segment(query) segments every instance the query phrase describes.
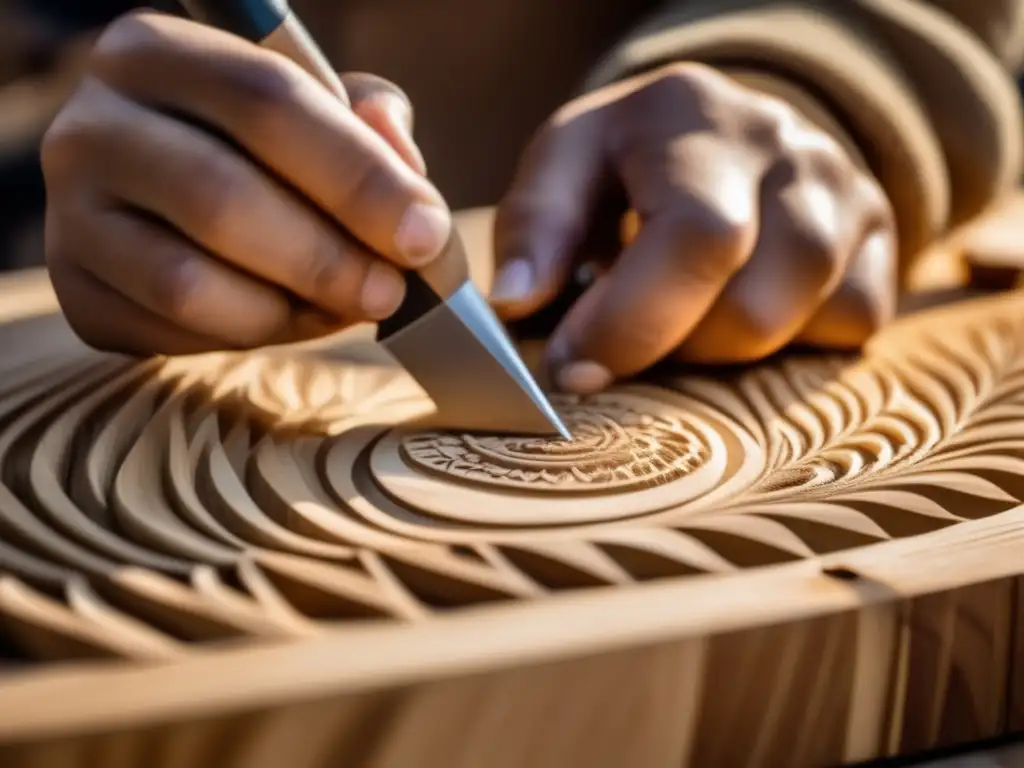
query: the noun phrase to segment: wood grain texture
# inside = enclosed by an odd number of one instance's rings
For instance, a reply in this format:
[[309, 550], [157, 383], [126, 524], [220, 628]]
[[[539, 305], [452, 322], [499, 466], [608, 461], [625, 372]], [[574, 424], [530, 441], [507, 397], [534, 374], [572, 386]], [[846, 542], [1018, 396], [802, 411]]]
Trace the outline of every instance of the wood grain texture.
[[[831, 766], [970, 743], [1024, 728], [1020, 582], [1024, 563], [1024, 294], [960, 301], [907, 316], [876, 337], [859, 357], [792, 355], [739, 371], [665, 374], [590, 398], [556, 399], [577, 439], [571, 442], [450, 433], [430, 426], [430, 405], [416, 385], [358, 333], [320, 344], [263, 352], [135, 362], [82, 349], [57, 315], [45, 286], [21, 277], [19, 308], [0, 317], [0, 765], [7, 766], [456, 766]], [[467, 241], [482, 243], [486, 218], [468, 222]], [[490, 276], [486, 260], [473, 268], [482, 284]]]

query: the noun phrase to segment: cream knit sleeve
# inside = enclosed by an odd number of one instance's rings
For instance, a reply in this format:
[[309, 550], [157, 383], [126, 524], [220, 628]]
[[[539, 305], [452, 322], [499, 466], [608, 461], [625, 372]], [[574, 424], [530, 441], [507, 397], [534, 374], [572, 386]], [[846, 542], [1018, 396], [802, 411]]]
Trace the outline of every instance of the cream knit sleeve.
[[1024, 142], [1021, 105], [1013, 74], [1019, 61], [1024, 23], [1024, 0], [822, 0], [799, 2], [778, 0], [675, 0], [632, 33], [597, 66], [586, 83], [587, 90], [672, 61], [693, 60], [731, 71], [757, 72], [786, 85], [780, 91], [831, 117], [830, 124], [845, 133], [888, 194], [898, 218], [901, 256], [905, 263], [937, 236], [974, 216], [1019, 182]]

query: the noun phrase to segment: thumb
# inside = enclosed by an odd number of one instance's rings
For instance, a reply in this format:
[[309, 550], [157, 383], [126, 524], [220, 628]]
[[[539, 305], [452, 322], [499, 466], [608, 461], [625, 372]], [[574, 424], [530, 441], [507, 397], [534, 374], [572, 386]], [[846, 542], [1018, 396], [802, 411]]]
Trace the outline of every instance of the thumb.
[[413, 108], [410, 100], [401, 88], [385, 79], [368, 73], [345, 73], [340, 76], [351, 101], [353, 111], [392, 146], [411, 168], [422, 175], [426, 173], [425, 161], [413, 138]]

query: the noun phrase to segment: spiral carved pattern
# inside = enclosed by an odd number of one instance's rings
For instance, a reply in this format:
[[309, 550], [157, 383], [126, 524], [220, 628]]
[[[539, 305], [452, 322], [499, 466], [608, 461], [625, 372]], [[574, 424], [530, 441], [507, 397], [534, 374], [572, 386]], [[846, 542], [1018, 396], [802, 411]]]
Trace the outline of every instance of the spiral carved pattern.
[[552, 403], [574, 436], [572, 440], [421, 432], [408, 435], [401, 444], [402, 453], [416, 467], [505, 489], [523, 488], [555, 493], [588, 491], [617, 492], [666, 483], [689, 472], [708, 458], [709, 443], [688, 423], [685, 413], [666, 415], [667, 404], [644, 402], [614, 394], [601, 394], [586, 398], [552, 395]]
[[386, 365], [343, 362], [339, 354], [224, 355], [135, 363], [82, 350], [58, 319], [45, 317], [0, 328], [5, 349], [0, 389], [0, 655], [10, 663], [95, 656], [164, 659], [191, 652], [194, 643], [231, 638], [277, 639], [313, 635], [325, 626], [367, 620], [427, 622], [439, 612], [492, 601], [537, 601], [554, 592], [751, 568], [913, 535], [1008, 510], [1024, 497], [1024, 300], [1010, 297], [962, 304], [902, 320], [878, 337], [861, 357], [790, 357], [726, 376], [686, 376], [618, 387], [606, 396], [560, 403], [581, 437], [572, 443], [417, 432], [413, 421], [426, 411], [422, 393], [402, 372]]

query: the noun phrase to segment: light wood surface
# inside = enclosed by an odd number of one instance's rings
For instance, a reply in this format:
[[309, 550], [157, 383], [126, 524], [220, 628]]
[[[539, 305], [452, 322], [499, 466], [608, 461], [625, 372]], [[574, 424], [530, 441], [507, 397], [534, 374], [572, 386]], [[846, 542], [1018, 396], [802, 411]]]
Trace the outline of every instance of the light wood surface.
[[[416, 423], [430, 408], [419, 388], [371, 344], [367, 330], [299, 348], [134, 363], [83, 349], [57, 314], [46, 281], [37, 274], [7, 279], [0, 288], [11, 297], [0, 325], [0, 765], [32, 768], [426, 766], [831, 766], [970, 743], [1024, 728], [1020, 633], [1024, 529], [1024, 295], [1014, 293], [951, 303], [904, 317], [876, 337], [861, 356], [793, 355], [740, 371], [667, 374], [584, 400], [558, 400], [578, 439], [570, 443], [429, 432]], [[464, 220], [480, 284], [489, 281], [486, 215]]]

